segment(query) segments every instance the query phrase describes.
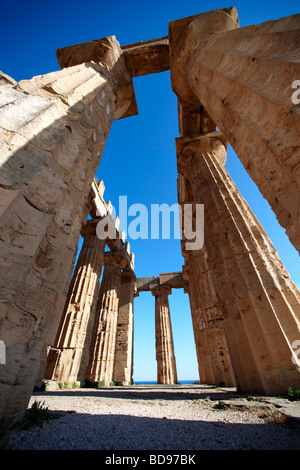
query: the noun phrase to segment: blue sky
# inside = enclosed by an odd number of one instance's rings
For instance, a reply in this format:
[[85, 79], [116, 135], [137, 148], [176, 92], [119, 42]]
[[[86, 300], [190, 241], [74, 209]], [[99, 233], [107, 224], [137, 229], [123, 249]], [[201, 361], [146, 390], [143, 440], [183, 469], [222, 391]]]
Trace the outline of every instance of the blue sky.
[[[234, 2], [212, 1], [133, 1], [60, 1], [54, 0], [50, 3], [38, 1], [18, 2], [2, 2], [0, 36], [1, 40], [0, 69], [16, 80], [27, 79], [59, 69], [55, 53], [55, 49], [111, 35], [113, 34], [122, 45], [168, 35], [168, 22], [216, 8], [230, 7], [233, 3], [239, 11], [240, 27], [298, 13], [300, 4], [296, 1], [238, 1]], [[127, 196], [128, 206], [135, 203], [145, 204], [150, 210], [150, 204], [173, 204], [177, 202], [175, 138], [178, 137], [177, 101], [171, 87], [169, 71], [159, 74], [135, 78], [134, 85], [139, 112], [138, 116], [114, 122], [107, 143], [97, 175], [106, 185], [105, 200], [111, 200], [117, 209], [119, 196]], [[244, 197], [264, 227], [295, 283], [300, 286], [299, 256], [278, 224], [268, 204], [261, 196], [254, 183], [250, 179], [230, 147], [226, 167]], [[134, 380], [156, 380], [154, 323], [154, 297], [149, 293], [141, 293], [135, 302], [135, 333]], [[169, 298], [179, 380], [199, 379], [198, 375], [188, 296], [180, 290], [174, 290]], [[136, 259], [136, 273], [137, 277], [154, 276], [164, 272], [181, 270], [183, 262], [179, 240], [129, 240]]]

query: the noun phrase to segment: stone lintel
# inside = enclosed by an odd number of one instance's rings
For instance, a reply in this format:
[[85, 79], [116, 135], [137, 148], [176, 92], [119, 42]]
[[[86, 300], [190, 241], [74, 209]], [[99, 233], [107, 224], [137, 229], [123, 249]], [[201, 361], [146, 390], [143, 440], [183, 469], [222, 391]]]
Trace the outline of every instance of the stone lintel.
[[107, 67], [114, 75], [120, 91], [119, 103], [118, 106], [120, 110], [114, 119], [119, 119], [139, 114], [138, 112], [132, 78], [127, 68], [124, 54], [115, 36], [109, 36], [107, 37], [61, 48], [56, 50], [56, 56], [60, 66], [62, 69], [87, 62], [95, 62]]
[[160, 286], [169, 286], [173, 288], [182, 288], [183, 286], [186, 282], [183, 278], [182, 272], [172, 272], [170, 273], [160, 273], [159, 278]]
[[164, 37], [155, 39], [134, 43], [129, 45], [121, 46], [121, 48], [124, 52], [126, 64], [132, 77], [162, 72], [170, 69], [169, 54], [169, 42], [168, 37]]
[[136, 286], [137, 292], [147, 291], [151, 291], [154, 289], [162, 287], [179, 288], [183, 288], [188, 283], [183, 277], [182, 272], [173, 272], [169, 273], [161, 273], [158, 277], [154, 277], [136, 278]]
[[155, 286], [159, 285], [159, 277], [145, 277], [141, 278], [137, 278], [136, 280], [136, 284], [137, 292], [148, 291], [152, 290], [151, 289], [151, 286]]

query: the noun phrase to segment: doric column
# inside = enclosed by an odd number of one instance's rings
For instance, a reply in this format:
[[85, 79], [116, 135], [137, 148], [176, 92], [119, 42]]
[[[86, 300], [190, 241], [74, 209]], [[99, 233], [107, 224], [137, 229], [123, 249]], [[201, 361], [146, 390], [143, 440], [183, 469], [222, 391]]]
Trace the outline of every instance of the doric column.
[[298, 45], [300, 38], [300, 14], [273, 21], [268, 21], [259, 25], [238, 28], [236, 9], [213, 11], [170, 23], [169, 31], [171, 74], [173, 88], [182, 103], [203, 106], [233, 147], [248, 173], [257, 185], [262, 194], [266, 198], [296, 249], [300, 251], [300, 212], [299, 181], [300, 132], [299, 105], [293, 98], [299, 75], [299, 64], [296, 59], [299, 55]]
[[191, 187], [189, 181], [182, 174], [178, 174], [178, 201], [181, 207], [183, 217], [182, 220], [182, 254], [185, 260], [185, 264], [183, 267], [183, 276], [188, 282], [188, 289], [195, 342], [198, 364], [200, 380], [204, 383], [219, 385], [220, 383], [224, 383], [229, 386], [235, 386], [235, 380], [233, 372], [223, 325], [224, 316], [214, 288], [211, 273], [207, 264], [207, 255], [204, 247], [200, 249], [188, 250], [185, 238], [186, 209], [187, 205], [193, 208], [189, 215], [192, 220], [188, 219], [192, 227], [197, 227], [196, 220], [197, 212]]
[[236, 385], [223, 324], [224, 316], [213, 285], [211, 274], [206, 265], [205, 254], [199, 251], [191, 253], [188, 259], [188, 264], [183, 267], [185, 279], [188, 279], [188, 287], [187, 291], [189, 295], [193, 328], [199, 372], [200, 382], [207, 384], [232, 386]]
[[226, 159], [226, 142], [221, 133], [215, 132], [195, 138], [177, 138], [178, 171], [185, 176], [190, 182], [196, 204], [204, 204], [205, 212], [204, 246], [207, 269], [211, 271], [211, 277], [216, 294], [224, 315], [224, 327], [237, 384], [245, 391], [272, 394], [284, 393], [289, 387], [298, 388], [300, 384], [299, 370], [297, 365], [293, 363], [293, 353], [292, 344], [299, 336], [299, 293], [289, 276], [271, 242], [249, 207], [238, 191], [224, 167]]
[[7, 361], [0, 378], [0, 412], [1, 428], [13, 420], [21, 419], [26, 410], [40, 365], [40, 358], [47, 330], [53, 328], [52, 322], [61, 303], [62, 294], [72, 265], [75, 261], [79, 235], [82, 224], [86, 222], [85, 200], [88, 196], [93, 178], [99, 165], [106, 140], [113, 120], [120, 117], [120, 111], [128, 108], [132, 97], [129, 92], [130, 78], [127, 73], [123, 53], [117, 41], [112, 37], [104, 40], [109, 54], [101, 54], [101, 47], [98, 48], [98, 57], [88, 62], [83, 58], [81, 62], [62, 70], [17, 83], [5, 77], [1, 82], [2, 105], [0, 114], [1, 152], [1, 163], [2, 167], [0, 197], [1, 202], [0, 231], [1, 267], [0, 271], [1, 307], [1, 319], [0, 338], [6, 343]]
[[118, 252], [106, 252], [104, 258], [105, 265], [100, 290], [96, 311], [96, 317], [94, 325], [90, 350], [89, 364], [87, 372], [87, 379], [91, 381], [102, 382], [109, 386], [113, 378], [115, 360], [117, 327], [121, 281], [121, 270], [125, 267], [126, 263], [122, 253]]
[[157, 384], [175, 384], [178, 382], [177, 378], [177, 374], [171, 322], [168, 295], [171, 294], [171, 287], [158, 287], [150, 290], [155, 297], [155, 326], [156, 348], [157, 372]]
[[129, 385], [133, 383], [133, 344], [134, 322], [134, 308], [135, 286], [136, 275], [132, 271], [127, 270], [122, 272], [121, 277], [121, 281], [119, 301], [119, 308], [117, 324], [116, 350], [114, 370], [114, 382], [125, 385]]
[[74, 273], [65, 307], [58, 330], [55, 342], [49, 351], [47, 362], [46, 379], [70, 383], [84, 380], [87, 366], [88, 354], [91, 338], [91, 330], [93, 326], [95, 317], [95, 310], [99, 288], [99, 282], [104, 260], [105, 240], [101, 240], [97, 237], [96, 230], [97, 221], [90, 220], [83, 229], [81, 233], [84, 238], [82, 247]]

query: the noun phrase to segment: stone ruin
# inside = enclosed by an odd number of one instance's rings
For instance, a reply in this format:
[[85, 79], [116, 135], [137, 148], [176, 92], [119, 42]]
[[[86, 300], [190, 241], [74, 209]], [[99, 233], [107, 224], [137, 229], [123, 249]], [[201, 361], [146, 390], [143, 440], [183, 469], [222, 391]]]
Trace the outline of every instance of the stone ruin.
[[[245, 393], [280, 394], [300, 386], [299, 362], [295, 356], [294, 343], [300, 339], [299, 320], [299, 293], [267, 235], [224, 168], [228, 141], [271, 208], [295, 248], [300, 249], [299, 199], [300, 107], [292, 102], [292, 82], [300, 78], [299, 56], [300, 14], [240, 29], [237, 10], [233, 7], [212, 11], [170, 22], [168, 37], [121, 46], [113, 36], [60, 49], [56, 53], [61, 70], [17, 82], [2, 72], [0, 94], [1, 162], [0, 197], [1, 290], [0, 339], [5, 348], [5, 360], [0, 363], [0, 413], [2, 430], [22, 419], [35, 384], [44, 379], [81, 384], [85, 380], [130, 384], [132, 380], [133, 354], [133, 307], [135, 295], [150, 289], [155, 296], [156, 342], [159, 383], [177, 383], [177, 378], [168, 297], [173, 288], [183, 288], [189, 296], [201, 383], [240, 386]], [[103, 197], [104, 184], [94, 179], [113, 121], [138, 114], [132, 77], [170, 70], [172, 88], [178, 99], [179, 136], [176, 140], [179, 204], [205, 204], [204, 246], [198, 250], [189, 250], [185, 239], [180, 243], [185, 265], [179, 273], [161, 273], [158, 277], [137, 279], [134, 273], [134, 257]], [[104, 217], [108, 222], [107, 239], [97, 237], [97, 225]], [[85, 240], [74, 270], [80, 233]], [[109, 230], [115, 230], [115, 238], [109, 237]]]

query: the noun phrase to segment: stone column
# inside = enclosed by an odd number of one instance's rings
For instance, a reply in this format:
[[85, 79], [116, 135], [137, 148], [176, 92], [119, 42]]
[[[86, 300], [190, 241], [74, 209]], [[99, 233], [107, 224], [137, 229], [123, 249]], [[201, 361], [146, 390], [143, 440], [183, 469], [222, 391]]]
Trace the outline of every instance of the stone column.
[[206, 384], [232, 386], [236, 385], [223, 324], [224, 316], [216, 295], [211, 276], [211, 272], [205, 269], [205, 254], [203, 257], [199, 251], [190, 255], [188, 259], [188, 264], [183, 267], [185, 279], [188, 279], [188, 287], [186, 290], [189, 294], [193, 327], [199, 371], [200, 382]]
[[133, 344], [134, 322], [134, 308], [135, 286], [136, 275], [132, 271], [127, 270], [122, 272], [121, 277], [121, 281], [119, 301], [119, 308], [117, 324], [116, 353], [114, 371], [114, 380], [117, 384], [130, 385], [133, 383]]
[[241, 160], [246, 170], [270, 205], [294, 246], [300, 253], [300, 210], [299, 181], [300, 131], [299, 106], [292, 97], [297, 94], [295, 83], [299, 78], [298, 45], [300, 38], [300, 14], [238, 29], [237, 14], [235, 9], [213, 11], [170, 23], [169, 30], [171, 74], [173, 88], [182, 103], [203, 105], [211, 117], [226, 137]]
[[117, 327], [121, 281], [121, 272], [126, 263], [121, 252], [106, 252], [104, 259], [105, 266], [96, 310], [96, 317], [92, 336], [92, 340], [90, 350], [89, 364], [87, 372], [87, 379], [94, 382], [103, 382], [108, 386], [113, 379], [116, 349]]
[[224, 167], [226, 159], [226, 142], [221, 133], [215, 132], [195, 138], [177, 138], [178, 171], [190, 181], [195, 203], [204, 204], [205, 212], [204, 248], [207, 267], [211, 272], [211, 277], [216, 294], [224, 315], [224, 327], [237, 384], [241, 386], [243, 391], [271, 394], [285, 393], [289, 386], [296, 388], [300, 386], [299, 365], [294, 365], [292, 344], [300, 335], [299, 314], [299, 293], [289, 276], [271, 242], [249, 207], [238, 191]]
[[[79, 235], [82, 224], [86, 222], [85, 200], [88, 196], [93, 178], [99, 165], [104, 147], [113, 119], [119, 117], [119, 102], [124, 107], [124, 97], [122, 93], [126, 69], [121, 48], [114, 38], [108, 39], [109, 49], [115, 54], [107, 59], [83, 63], [17, 83], [6, 77], [1, 79], [2, 105], [0, 114], [1, 152], [0, 205], [1, 259], [0, 263], [1, 315], [0, 339], [6, 344], [7, 362], [0, 376], [0, 412], [1, 428], [5, 429], [6, 424], [22, 419], [32, 392], [40, 364], [40, 358], [47, 330], [53, 328], [53, 320], [60, 305], [63, 291], [72, 265], [75, 261]], [[124, 68], [124, 74], [114, 75], [117, 65]], [[132, 100], [127, 93], [127, 108]]]
[[46, 379], [48, 379], [71, 384], [77, 381], [82, 382], [85, 378], [86, 368], [87, 370], [88, 353], [91, 340], [91, 330], [93, 326], [95, 318], [95, 310], [99, 288], [99, 281], [101, 274], [104, 260], [105, 240], [101, 240], [97, 237], [96, 230], [97, 221], [89, 220], [81, 232], [84, 240], [70, 287], [68, 296], [60, 324], [58, 330], [55, 342], [49, 351], [47, 362]]
[[156, 346], [157, 374], [157, 384], [175, 384], [178, 382], [177, 375], [175, 357], [172, 331], [168, 295], [171, 294], [171, 287], [159, 287], [152, 289], [152, 293], [155, 297], [155, 324]]
[[223, 326], [224, 315], [216, 294], [213, 284], [211, 273], [207, 264], [207, 256], [204, 246], [200, 249], [188, 250], [185, 238], [186, 209], [187, 205], [192, 208], [188, 221], [195, 230], [197, 213], [190, 183], [182, 174], [178, 174], [178, 201], [181, 207], [182, 215], [182, 254], [185, 260], [185, 264], [183, 267], [183, 276], [188, 282], [188, 289], [196, 349], [200, 379], [202, 383], [219, 385], [221, 382], [228, 386], [235, 386], [235, 381]]

